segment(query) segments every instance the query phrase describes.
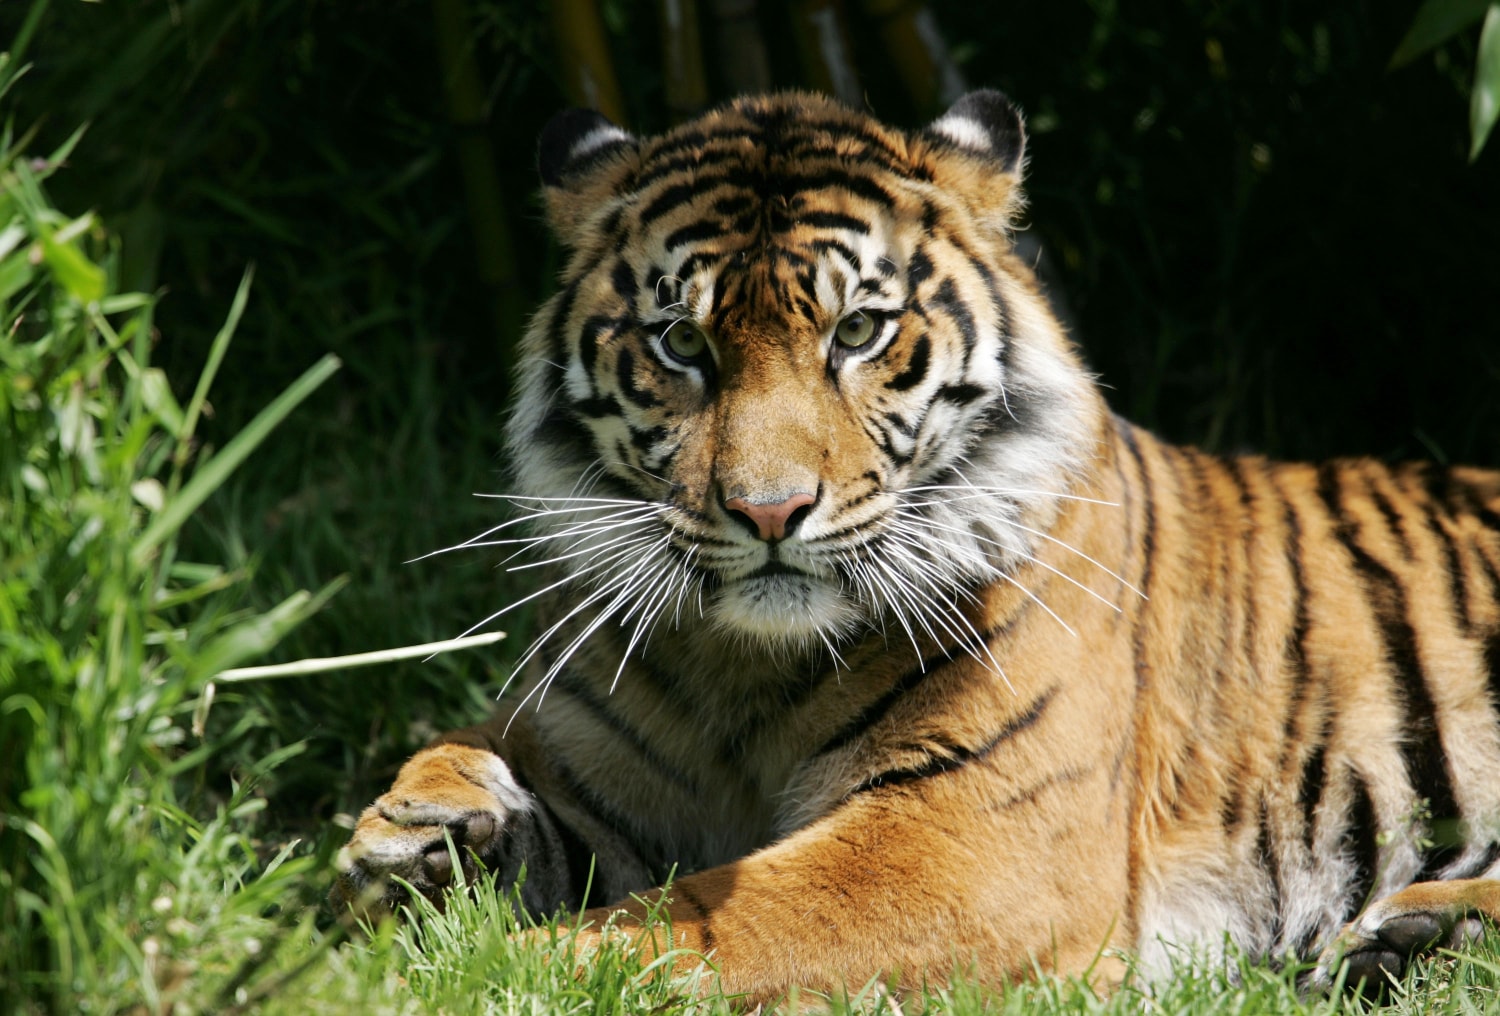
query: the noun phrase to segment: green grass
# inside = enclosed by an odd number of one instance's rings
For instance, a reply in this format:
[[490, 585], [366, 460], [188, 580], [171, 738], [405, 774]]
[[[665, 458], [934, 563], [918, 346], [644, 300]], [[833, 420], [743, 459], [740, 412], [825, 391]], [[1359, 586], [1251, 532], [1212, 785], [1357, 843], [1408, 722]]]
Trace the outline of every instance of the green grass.
[[[226, 538], [221, 559], [190, 561], [180, 555], [180, 529], [261, 443], [274, 445], [294, 406], [315, 401], [335, 364], [322, 360], [217, 451], [194, 442], [194, 431], [252, 289], [242, 285], [188, 401], [179, 405], [150, 359], [153, 299], [115, 290], [118, 243], [90, 216], [70, 219], [52, 208], [42, 186], [66, 152], [35, 163], [15, 158], [7, 136], [0, 162], [0, 402], [6, 440], [0, 447], [0, 623], [0, 809], [6, 835], [0, 847], [0, 1007], [7, 1011], [68, 1012], [629, 1013], [728, 1012], [734, 1002], [715, 993], [711, 969], [675, 978], [660, 976], [667, 960], [613, 944], [581, 965], [571, 940], [552, 925], [521, 939], [507, 895], [488, 883], [452, 898], [443, 913], [423, 904], [419, 919], [349, 939], [318, 910], [338, 830], [312, 831], [312, 842], [267, 842], [265, 833], [285, 835], [286, 822], [266, 822], [263, 783], [300, 763], [307, 741], [291, 740], [259, 753], [222, 785], [204, 779], [210, 759], [265, 737], [265, 716], [225, 691], [209, 706], [211, 679], [225, 668], [258, 657], [324, 605], [338, 583], [318, 594], [294, 594], [265, 612], [244, 606], [255, 563]], [[843, 998], [799, 1000], [838, 1012], [1055, 1013], [1340, 1013], [1365, 1011], [1358, 999], [1301, 997], [1292, 971], [1188, 963], [1157, 986], [1134, 983], [1104, 1000], [1078, 984], [1042, 976], [999, 995], [962, 982], [895, 1000], [872, 985]], [[1500, 1011], [1500, 956], [1493, 943], [1475, 954], [1425, 963], [1391, 999], [1395, 1012], [1460, 1013]]]
[[[491, 318], [488, 282], [478, 277], [453, 149], [474, 127], [447, 123], [426, 0], [390, 0], [374, 8], [296, 0], [0, 3], [0, 38], [15, 54], [0, 76], [0, 416], [0, 1012], [698, 1012], [728, 1005], [696, 1001], [695, 986], [642, 975], [652, 957], [606, 956], [577, 977], [567, 943], [519, 942], [500, 896], [482, 891], [416, 923], [349, 940], [320, 906], [348, 820], [431, 733], [480, 716], [505, 678], [511, 646], [359, 671], [213, 685], [218, 668], [373, 650], [452, 637], [510, 596], [492, 560], [462, 554], [404, 563], [487, 527], [505, 463], [496, 459], [509, 331]], [[1354, 451], [1500, 462], [1500, 366], [1492, 327], [1500, 227], [1495, 144], [1469, 168], [1464, 112], [1474, 45], [1464, 38], [1395, 75], [1382, 70], [1412, 11], [1397, 0], [1344, 12], [1232, 2], [1146, 13], [1092, 0], [993, 16], [980, 6], [937, 8], [972, 82], [1008, 88], [1032, 113], [1032, 219], [1053, 254], [1083, 342], [1124, 412], [1175, 437], [1301, 456]], [[541, 4], [475, 0], [470, 10], [523, 304], [539, 301], [558, 262], [530, 201], [534, 136], [560, 95]], [[1292, 972], [1198, 964], [1106, 999], [1045, 976], [997, 996], [961, 982], [898, 1006], [948, 1012], [1363, 1012], [1358, 1000], [1300, 998]], [[1428, 964], [1392, 1002], [1399, 1012], [1497, 1011], [1496, 943], [1469, 957]], [[650, 4], [605, 4], [636, 128], [662, 127]], [[866, 55], [864, 69], [881, 112], [918, 123]], [[832, 1008], [895, 1012], [892, 1001], [870, 987]]]

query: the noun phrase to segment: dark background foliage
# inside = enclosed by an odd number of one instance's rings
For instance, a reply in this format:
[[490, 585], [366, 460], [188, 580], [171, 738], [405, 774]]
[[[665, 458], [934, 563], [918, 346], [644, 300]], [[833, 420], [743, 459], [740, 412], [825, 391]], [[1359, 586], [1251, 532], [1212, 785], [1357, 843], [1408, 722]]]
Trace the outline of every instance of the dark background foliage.
[[[347, 365], [203, 513], [192, 539], [249, 559], [264, 603], [347, 572], [351, 586], [280, 649], [283, 656], [330, 655], [453, 636], [507, 602], [509, 578], [476, 553], [402, 564], [492, 525], [497, 505], [469, 495], [505, 489], [497, 439], [520, 316], [547, 292], [559, 261], [534, 203], [534, 140], [549, 114], [576, 101], [555, 33], [575, 9], [601, 17], [628, 127], [646, 133], [666, 127], [682, 105], [669, 75], [680, 41], [663, 33], [662, 7], [625, 0], [572, 5], [523, 0], [146, 0], [97, 4], [52, 0], [30, 38], [14, 122], [45, 152], [82, 121], [91, 127], [51, 191], [61, 208], [95, 208], [122, 237], [122, 282], [160, 292], [158, 360], [188, 389], [247, 263], [255, 265], [255, 295], [216, 386], [204, 440], [221, 445], [251, 414], [326, 350]], [[1415, 11], [1412, 2], [1357, 0], [1336, 4], [1190, 0], [1174, 4], [1068, 0], [1034, 5], [932, 4], [956, 68], [969, 85], [1001, 87], [1030, 114], [1030, 231], [1044, 253], [1049, 282], [1118, 411], [1177, 440], [1300, 458], [1350, 453], [1500, 463], [1500, 145], [1468, 163], [1467, 95], [1475, 41], [1466, 34], [1397, 72], [1386, 65]], [[506, 675], [505, 653], [222, 692], [214, 718], [250, 729], [205, 780], [279, 744], [306, 737], [309, 750], [267, 786], [280, 827], [321, 827], [335, 810], [357, 806], [430, 731], [479, 711]], [[916, 127], [942, 110], [893, 72], [875, 2], [841, 8], [860, 93], [882, 118]], [[755, 12], [776, 86], [816, 83], [790, 28], [834, 4], [765, 2]], [[722, 99], [731, 85], [708, 20], [722, 4], [703, 4], [708, 93]], [[0, 23], [26, 13], [26, 5], [3, 5]]]

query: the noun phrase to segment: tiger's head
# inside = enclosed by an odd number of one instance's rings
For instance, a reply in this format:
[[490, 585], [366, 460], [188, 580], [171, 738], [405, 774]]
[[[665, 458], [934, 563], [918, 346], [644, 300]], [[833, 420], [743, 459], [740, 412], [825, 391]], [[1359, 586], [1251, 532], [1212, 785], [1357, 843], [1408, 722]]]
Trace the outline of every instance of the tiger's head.
[[544, 556], [561, 568], [573, 615], [633, 632], [632, 642], [656, 625], [708, 626], [766, 647], [809, 648], [894, 622], [909, 633], [963, 635], [962, 600], [1028, 558], [1077, 472], [1092, 455], [1102, 409], [1095, 390], [1012, 243], [1025, 147], [1022, 119], [1003, 95], [985, 90], [968, 95], [923, 131], [894, 130], [822, 96], [792, 93], [738, 100], [656, 138], [636, 138], [592, 111], [564, 112], [542, 134], [539, 157], [549, 221], [569, 254], [559, 292], [539, 310], [525, 338], [518, 402], [508, 428], [509, 453]]

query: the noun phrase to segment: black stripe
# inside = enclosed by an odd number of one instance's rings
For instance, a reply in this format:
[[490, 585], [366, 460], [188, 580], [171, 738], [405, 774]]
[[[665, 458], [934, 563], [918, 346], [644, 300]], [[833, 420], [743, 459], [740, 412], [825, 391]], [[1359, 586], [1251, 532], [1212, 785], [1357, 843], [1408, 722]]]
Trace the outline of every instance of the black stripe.
[[741, 193], [718, 198], [712, 205], [713, 212], [724, 217], [736, 217], [755, 210], [755, 204], [750, 195]]
[[1403, 559], [1409, 562], [1414, 559], [1414, 551], [1403, 527], [1401, 516], [1385, 493], [1381, 490], [1375, 479], [1372, 477], [1367, 479], [1367, 490], [1373, 502], [1382, 516], [1388, 531], [1397, 545]]
[[[648, 270], [641, 288], [650, 292], [658, 307], [663, 307], [678, 301], [678, 290], [682, 283], [674, 276], [669, 278], [664, 269], [654, 263]], [[668, 289], [665, 299], [660, 288], [663, 281], [667, 281]]]
[[[1308, 660], [1307, 643], [1310, 626], [1308, 603], [1309, 594], [1303, 567], [1302, 527], [1293, 501], [1287, 495], [1272, 473], [1271, 482], [1283, 505], [1283, 518], [1288, 536], [1285, 545], [1285, 559], [1291, 575], [1294, 595], [1293, 612], [1293, 627], [1284, 649], [1283, 661], [1286, 667], [1290, 691], [1283, 727], [1280, 771], [1284, 770], [1285, 759], [1294, 744], [1312, 740], [1314, 754], [1322, 754], [1326, 730], [1321, 719], [1312, 731], [1302, 729], [1304, 704], [1314, 679]], [[1317, 804], [1321, 799], [1325, 780], [1316, 770], [1321, 769], [1321, 761], [1314, 768], [1310, 754], [1304, 764], [1299, 796], [1304, 816], [1304, 838], [1310, 850], [1314, 838], [1313, 818]]]
[[633, 271], [629, 263], [622, 259], [617, 261], [611, 272], [611, 283], [615, 293], [628, 307], [632, 305], [637, 292], [637, 287]]
[[918, 429], [916, 425], [909, 422], [896, 413], [887, 413], [882, 417], [889, 426], [904, 437], [910, 439], [915, 437]]
[[1500, 710], [1500, 628], [1491, 632], [1484, 641], [1484, 662], [1487, 673], [1491, 704], [1493, 708]]
[[928, 370], [930, 353], [930, 339], [923, 333], [913, 343], [907, 365], [900, 373], [885, 382], [884, 387], [896, 391], [907, 391], [919, 384], [925, 379]]
[[612, 902], [599, 896], [598, 876], [594, 850], [579, 832], [562, 820], [543, 798], [538, 797], [537, 801], [557, 838], [561, 842], [563, 855], [569, 878], [569, 899], [565, 902], [569, 909], [584, 909]]
[[[1362, 583], [1362, 591], [1373, 612], [1399, 687], [1405, 693], [1405, 720], [1401, 751], [1416, 794], [1429, 800], [1434, 819], [1461, 817], [1453, 792], [1452, 777], [1443, 748], [1436, 711], [1421, 664], [1404, 588], [1397, 576], [1377, 560], [1358, 540], [1357, 527], [1342, 511], [1343, 486], [1337, 464], [1327, 463], [1319, 468], [1319, 492], [1334, 519], [1336, 536], [1351, 556]], [[1455, 847], [1436, 847], [1428, 854], [1426, 868], [1445, 864]]]
[[[1217, 465], [1223, 470], [1238, 493], [1237, 502], [1240, 514], [1237, 524], [1240, 531], [1240, 546], [1243, 557], [1238, 594], [1244, 612], [1240, 636], [1241, 644], [1240, 649], [1248, 663], [1250, 673], [1256, 675], [1264, 673], [1261, 660], [1257, 657], [1259, 626], [1258, 601], [1254, 584], [1256, 571], [1254, 534], [1259, 530], [1256, 517], [1256, 499], [1246, 472], [1247, 464], [1244, 459], [1216, 459]], [[1225, 826], [1232, 835], [1242, 817], [1239, 807], [1242, 803], [1243, 790], [1237, 785], [1232, 800], [1236, 806]]]
[[[648, 454], [659, 444], [667, 440], [672, 432], [667, 428], [659, 426], [642, 429], [627, 425], [630, 432], [631, 444], [644, 456]], [[661, 466], [676, 452], [678, 446], [664, 451], [653, 467], [653, 471], [659, 471]]]
[[[622, 407], [617, 399], [612, 395], [588, 398], [572, 403], [572, 409], [577, 416], [589, 419], [600, 419], [620, 415]], [[590, 447], [592, 447], [592, 432], [585, 429], [589, 436]], [[549, 419], [562, 414], [555, 412], [549, 415]]]
[[890, 434], [881, 428], [872, 436], [893, 467], [902, 467], [913, 460], [915, 453], [915, 443], [912, 451], [907, 453], [899, 452], [896, 448]]
[[914, 300], [919, 287], [934, 275], [935, 269], [934, 264], [923, 248], [918, 248], [911, 253], [907, 266], [907, 286], [910, 298]]
[[880, 721], [903, 696], [955, 661], [945, 653], [923, 659], [919, 667], [900, 676], [887, 691], [868, 705], [855, 717], [838, 731], [814, 753], [814, 757], [824, 755], [842, 748], [860, 737]]
[[[819, 254], [836, 253], [852, 267], [857, 274], [862, 272], [862, 262], [856, 251], [837, 238], [822, 237], [811, 240], [807, 245], [809, 249]], [[879, 280], [873, 279], [863, 279], [859, 284], [861, 288], [867, 290], [879, 287]]]
[[924, 302], [925, 306], [938, 309], [947, 315], [957, 328], [963, 340], [965, 352], [964, 367], [968, 365], [969, 357], [977, 337], [975, 320], [967, 304], [960, 296], [951, 278], [945, 278], [932, 298]]
[[606, 701], [598, 696], [575, 672], [565, 669], [554, 680], [552, 687], [557, 691], [567, 695], [586, 709], [598, 722], [631, 746], [637, 755], [662, 777], [694, 794], [699, 793], [699, 787], [687, 774], [657, 753], [641, 733], [610, 708]]
[[[1210, 470], [1215, 463], [1211, 457], [1194, 449], [1184, 448], [1165, 449], [1181, 488], [1184, 503], [1191, 504], [1188, 517], [1194, 519], [1224, 519], [1225, 513], [1213, 485]], [[1218, 696], [1227, 682], [1235, 678], [1234, 672], [1225, 668], [1233, 665], [1230, 625], [1221, 622], [1198, 633], [1197, 637], [1205, 651], [1205, 658], [1213, 662], [1213, 680], [1208, 684]], [[1209, 552], [1216, 560], [1216, 568], [1211, 576], [1203, 565], [1201, 550], [1199, 558], [1201, 588], [1211, 590], [1210, 595], [1223, 605], [1223, 615], [1226, 622], [1233, 609], [1230, 588], [1230, 549], [1218, 540], [1215, 544]], [[1184, 468], [1191, 485], [1183, 480]], [[1209, 647], [1208, 640], [1213, 638], [1214, 644]]]
[[985, 743], [974, 749], [959, 745], [941, 746], [944, 753], [915, 768], [888, 770], [864, 781], [850, 792], [850, 797], [876, 789], [887, 788], [926, 779], [957, 770], [973, 762], [982, 761], [1004, 743], [1037, 723], [1044, 713], [1056, 691], [1055, 687], [1041, 694], [1021, 715], [1013, 718]]
[[[579, 418], [575, 412], [563, 407], [553, 406], [546, 413], [536, 428], [527, 437], [527, 441], [543, 442], [563, 451], [567, 457], [581, 464], [592, 460], [596, 454], [592, 431]], [[599, 415], [611, 415], [607, 412]]]
[[703, 951], [707, 953], [715, 948], [715, 939], [710, 926], [710, 912], [696, 895], [684, 884], [679, 882], [672, 884], [668, 890], [669, 894], [675, 894], [694, 909], [700, 920], [699, 931], [703, 941]]
[[637, 220], [645, 230], [651, 228], [655, 221], [670, 211], [692, 200], [695, 196], [708, 190], [725, 179], [719, 176], [700, 176], [689, 182], [670, 185], [657, 194], [638, 214]]
[[1272, 887], [1272, 902], [1273, 926], [1269, 941], [1276, 942], [1280, 939], [1283, 928], [1283, 893], [1282, 876], [1279, 859], [1274, 851], [1274, 838], [1271, 831], [1269, 806], [1263, 799], [1259, 810], [1257, 839], [1256, 844], [1256, 861], [1258, 866], [1269, 875]]
[[1045, 791], [1053, 787], [1076, 782], [1092, 771], [1094, 767], [1089, 767], [1083, 770], [1067, 769], [1054, 772], [1025, 788], [998, 802], [998, 809], [1006, 810], [1034, 801]]
[[[1464, 879], [1482, 876], [1492, 866], [1500, 861], [1500, 843], [1492, 841], [1487, 846], [1484, 852], [1460, 869], [1442, 873], [1445, 879]], [[1493, 831], [1488, 834], [1494, 836]]]
[[592, 787], [584, 782], [567, 764], [561, 752], [542, 741], [542, 746], [547, 755], [549, 768], [564, 785], [564, 789], [590, 816], [634, 845], [633, 823], [613, 808], [614, 802], [604, 797]]
[[1321, 801], [1326, 788], [1327, 776], [1326, 741], [1326, 724], [1320, 720], [1309, 733], [1314, 745], [1304, 762], [1299, 783], [1298, 798], [1303, 816], [1303, 830], [1304, 842], [1309, 852], [1313, 849], [1317, 807]]
[[840, 189], [867, 200], [881, 207], [888, 208], [897, 205], [894, 195], [869, 178], [849, 173], [839, 166], [834, 165], [817, 174], [786, 174], [777, 180], [786, 193], [812, 191], [824, 189]]
[[[964, 383], [957, 384], [945, 384], [936, 394], [937, 399], [957, 405], [963, 406], [990, 395], [991, 390], [976, 384]], [[1003, 402], [1000, 407], [1003, 412], [1005, 408]]]
[[1350, 779], [1354, 782], [1355, 800], [1349, 814], [1349, 822], [1345, 839], [1357, 867], [1345, 911], [1342, 920], [1349, 921], [1363, 908], [1373, 889], [1379, 870], [1379, 832], [1373, 800], [1367, 783], [1357, 774], [1350, 772]]
[[1446, 512], [1441, 506], [1446, 503], [1438, 493], [1434, 483], [1439, 471], [1429, 463], [1417, 468], [1415, 475], [1422, 495], [1413, 499], [1422, 515], [1425, 527], [1439, 548], [1449, 580], [1449, 594], [1452, 607], [1460, 632], [1466, 635], [1474, 635], [1474, 626], [1469, 607], [1465, 566], [1455, 541], [1445, 525]]
[[[1150, 597], [1156, 537], [1156, 523], [1153, 486], [1131, 424], [1113, 416], [1114, 432], [1129, 454], [1139, 475], [1144, 528], [1139, 541], [1142, 553], [1141, 577], [1137, 587], [1146, 597]], [[1150, 675], [1145, 652], [1145, 619], [1150, 606], [1148, 600], [1138, 606], [1132, 619], [1132, 647], [1135, 678], [1130, 737], [1132, 741], [1139, 736], [1142, 705], [1150, 684]], [[1138, 929], [1140, 925], [1141, 886], [1140, 881], [1143, 860], [1132, 842], [1128, 859], [1126, 914], [1127, 928]], [[1132, 825], [1139, 820], [1139, 804], [1132, 806], [1129, 818]]]
[[681, 246], [691, 243], [720, 238], [725, 235], [724, 226], [716, 220], [700, 220], [683, 226], [670, 233], [663, 242], [664, 249], [670, 252]]
[[580, 359], [586, 379], [592, 384], [600, 343], [612, 338], [618, 329], [625, 324], [625, 320], [604, 315], [594, 315], [587, 318], [580, 329], [578, 346]]
[[1486, 528], [1500, 533], [1500, 517], [1484, 498], [1473, 483], [1449, 476], [1448, 488], [1459, 512], [1474, 515]]
[[812, 211], [796, 214], [796, 225], [815, 228], [844, 230], [858, 233], [862, 235], [869, 233], [870, 222], [867, 218], [829, 211]]
[[[1130, 423], [1120, 422], [1116, 430], [1133, 459], [1140, 477], [1145, 524], [1141, 542], [1143, 560], [1139, 590], [1150, 600], [1154, 558], [1156, 551], [1156, 521], [1154, 505], [1154, 487]], [[1148, 608], [1144, 607], [1136, 614], [1133, 651], [1137, 691], [1144, 691], [1149, 684], [1149, 666], [1146, 660], [1146, 628], [1144, 621]]]
[[[1281, 760], [1277, 771], [1285, 771], [1285, 759], [1297, 743], [1311, 745], [1298, 782], [1298, 798], [1303, 821], [1303, 839], [1308, 852], [1312, 851], [1316, 833], [1316, 812], [1326, 790], [1326, 720], [1320, 716], [1308, 717], [1306, 704], [1310, 692], [1314, 691], [1314, 675], [1308, 659], [1307, 641], [1311, 624], [1308, 604], [1309, 592], [1303, 568], [1304, 555], [1302, 526], [1294, 503], [1272, 473], [1271, 481], [1283, 505], [1283, 518], [1288, 536], [1285, 545], [1285, 559], [1291, 575], [1294, 595], [1292, 630], [1285, 645], [1283, 658], [1290, 689], [1283, 725]], [[1321, 696], [1310, 709], [1321, 710]]]
[[638, 407], [649, 409], [659, 406], [661, 403], [649, 389], [638, 386], [635, 382], [635, 356], [629, 348], [622, 348], [618, 353], [616, 368], [617, 380], [625, 397]]
[[[918, 667], [903, 674], [880, 696], [870, 703], [855, 717], [841, 728], [814, 753], [814, 757], [825, 755], [849, 744], [861, 737], [881, 721], [904, 696], [947, 667], [970, 658], [966, 654], [956, 660], [952, 655], [952, 646], [940, 653], [923, 659]], [[1007, 632], [1028, 612], [1030, 601], [1023, 601], [1012, 616], [980, 633], [980, 642], [987, 645]]]

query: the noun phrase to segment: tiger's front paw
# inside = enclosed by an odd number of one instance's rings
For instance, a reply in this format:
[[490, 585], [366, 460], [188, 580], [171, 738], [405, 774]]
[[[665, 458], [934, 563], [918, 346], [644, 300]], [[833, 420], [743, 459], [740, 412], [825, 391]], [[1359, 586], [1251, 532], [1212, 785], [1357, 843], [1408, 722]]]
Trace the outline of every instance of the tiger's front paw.
[[508, 867], [519, 867], [520, 860], [505, 857], [508, 833], [531, 820], [535, 799], [516, 781], [506, 764], [492, 752], [457, 744], [440, 744], [418, 753], [402, 767], [393, 786], [361, 814], [350, 842], [339, 852], [338, 864], [341, 874], [330, 896], [337, 914], [351, 912], [374, 920], [395, 912], [407, 899], [407, 890], [394, 879], [399, 878], [441, 907], [443, 891], [454, 881], [453, 855], [447, 843], [450, 837], [468, 882], [478, 874], [481, 866], [514, 878]]
[[1347, 964], [1344, 983], [1352, 989], [1361, 985], [1365, 995], [1375, 995], [1402, 977], [1411, 958], [1437, 948], [1460, 949], [1485, 933], [1481, 915], [1489, 914], [1500, 897], [1500, 884], [1483, 880], [1458, 881], [1418, 883], [1377, 902], [1349, 924], [1323, 952], [1314, 974], [1314, 982], [1325, 987], [1332, 984], [1342, 965]]

